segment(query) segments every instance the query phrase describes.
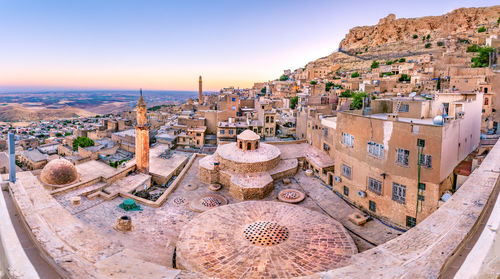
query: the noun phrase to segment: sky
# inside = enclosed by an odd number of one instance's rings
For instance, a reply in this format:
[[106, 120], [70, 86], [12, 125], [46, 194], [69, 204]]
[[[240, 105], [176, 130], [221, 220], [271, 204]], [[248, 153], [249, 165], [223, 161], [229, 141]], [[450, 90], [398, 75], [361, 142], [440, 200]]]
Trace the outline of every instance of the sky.
[[251, 87], [256, 82], [272, 80], [280, 76], [285, 69], [296, 69], [315, 59], [328, 55], [337, 49], [340, 42], [351, 27], [376, 24], [379, 19], [393, 13], [399, 17], [415, 17], [443, 14], [460, 7], [478, 7], [496, 5], [498, 1], [451, 0], [387, 1], [360, 0], [356, 1], [274, 0], [199, 0], [158, 1], [142, 0], [87, 0], [83, 1], [61, 0], [57, 1], [47, 0], [0, 0], [0, 91], [24, 91], [105, 89], [188, 90], [198, 90], [198, 75], [203, 75], [204, 90], [216, 90], [231, 86], [242, 88]]

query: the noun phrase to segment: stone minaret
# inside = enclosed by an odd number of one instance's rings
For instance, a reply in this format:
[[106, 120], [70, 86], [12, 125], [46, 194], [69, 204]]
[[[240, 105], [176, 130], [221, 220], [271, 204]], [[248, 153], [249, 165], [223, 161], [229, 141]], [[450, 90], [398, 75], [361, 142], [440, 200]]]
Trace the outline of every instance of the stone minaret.
[[203, 103], [203, 99], [202, 84], [202, 76], [199, 76], [199, 104], [202, 104]]
[[147, 107], [144, 99], [142, 93], [142, 88], [140, 91], [140, 96], [139, 100], [137, 104], [136, 114], [137, 122], [136, 126], [135, 151], [137, 170], [144, 173], [149, 173], [149, 124], [147, 120]]

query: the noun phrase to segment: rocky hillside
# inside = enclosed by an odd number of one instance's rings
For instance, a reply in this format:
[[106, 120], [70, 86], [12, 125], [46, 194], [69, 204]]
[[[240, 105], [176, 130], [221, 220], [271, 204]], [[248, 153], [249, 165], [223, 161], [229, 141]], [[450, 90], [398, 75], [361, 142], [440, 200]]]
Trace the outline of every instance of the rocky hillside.
[[363, 49], [378, 46], [384, 44], [408, 40], [412, 39], [413, 35], [424, 36], [431, 34], [432, 37], [445, 37], [477, 29], [480, 25], [495, 23], [500, 16], [500, 6], [493, 6], [482, 8], [460, 8], [441, 16], [430, 16], [418, 18], [406, 18], [396, 19], [395, 15], [391, 14], [386, 17], [381, 19], [377, 25], [352, 28], [341, 43], [339, 47], [344, 50]]

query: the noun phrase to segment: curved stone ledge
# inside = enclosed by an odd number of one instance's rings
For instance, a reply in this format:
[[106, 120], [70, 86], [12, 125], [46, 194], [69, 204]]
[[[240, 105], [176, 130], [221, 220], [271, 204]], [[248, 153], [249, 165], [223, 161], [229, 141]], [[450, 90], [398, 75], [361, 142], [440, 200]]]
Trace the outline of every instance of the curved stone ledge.
[[480, 227], [479, 222], [489, 216], [484, 216], [486, 206], [492, 206], [496, 199], [494, 192], [495, 187], [499, 187], [500, 165], [500, 140], [494, 147], [478, 169], [473, 172], [469, 178], [453, 196], [450, 200], [419, 224], [399, 237], [386, 243], [352, 257], [352, 264], [345, 267], [324, 272], [302, 278], [367, 278], [367, 273], [369, 278], [438, 278], [446, 265], [469, 238]]

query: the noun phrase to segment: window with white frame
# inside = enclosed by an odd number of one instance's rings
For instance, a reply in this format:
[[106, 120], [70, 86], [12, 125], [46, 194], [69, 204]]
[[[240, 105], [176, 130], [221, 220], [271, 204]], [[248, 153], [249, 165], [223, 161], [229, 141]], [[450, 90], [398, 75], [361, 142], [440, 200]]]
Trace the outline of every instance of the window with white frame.
[[369, 141], [367, 145], [367, 153], [371, 155], [378, 158], [383, 158], [384, 156], [384, 146], [381, 144]]
[[401, 104], [399, 110], [399, 112], [409, 112], [409, 104]]
[[428, 168], [432, 168], [432, 157], [431, 155], [421, 154], [420, 155], [420, 162], [421, 166]]
[[342, 175], [347, 178], [350, 179], [351, 179], [352, 171], [351, 167], [347, 166], [343, 164], [342, 167]]
[[403, 148], [398, 148], [397, 152], [397, 156], [396, 163], [403, 166], [408, 166], [409, 162], [409, 155], [410, 151], [409, 150], [401, 149]]
[[397, 202], [405, 204], [406, 198], [406, 186], [393, 182], [392, 195], [392, 200], [396, 201]]
[[382, 191], [382, 182], [373, 178], [369, 177], [368, 184], [368, 188], [375, 193], [380, 195]]
[[354, 136], [346, 133], [342, 133], [342, 143], [350, 147], [353, 147], [354, 141]]

